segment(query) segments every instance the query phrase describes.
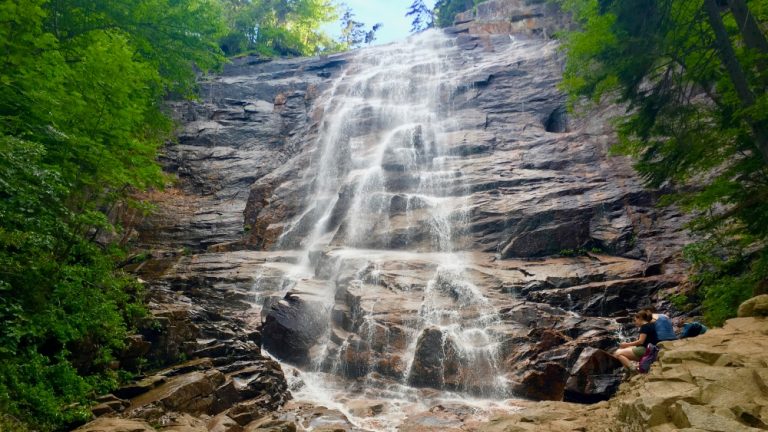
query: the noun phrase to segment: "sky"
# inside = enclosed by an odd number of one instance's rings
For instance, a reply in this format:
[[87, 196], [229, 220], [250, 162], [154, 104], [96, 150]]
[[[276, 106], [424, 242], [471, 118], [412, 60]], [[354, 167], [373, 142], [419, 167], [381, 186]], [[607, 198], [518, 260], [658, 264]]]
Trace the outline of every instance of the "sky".
[[[384, 25], [377, 32], [377, 39], [373, 44], [383, 44], [408, 37], [412, 20], [404, 16], [413, 0], [340, 0], [339, 2], [347, 5], [353, 10], [356, 20], [365, 23], [367, 29], [379, 22]], [[335, 38], [340, 34], [340, 22], [335, 22], [322, 27], [322, 29]], [[434, 4], [435, 0], [427, 0], [426, 4], [431, 8]]]

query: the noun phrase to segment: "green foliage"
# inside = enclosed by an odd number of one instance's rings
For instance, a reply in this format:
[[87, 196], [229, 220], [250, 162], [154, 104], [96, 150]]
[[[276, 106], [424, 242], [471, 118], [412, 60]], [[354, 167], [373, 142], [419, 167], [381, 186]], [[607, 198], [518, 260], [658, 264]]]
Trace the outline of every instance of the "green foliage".
[[565, 257], [570, 257], [585, 256], [591, 253], [598, 254], [603, 253], [602, 249], [598, 247], [593, 247], [589, 249], [585, 248], [571, 249], [563, 249], [559, 251], [557, 255]]
[[[725, 320], [734, 316], [739, 305], [753, 295], [756, 287], [761, 286], [768, 277], [768, 257], [764, 251], [756, 251], [751, 254], [745, 252], [744, 242], [724, 239], [710, 240], [689, 245], [684, 252], [686, 257], [694, 266], [697, 271], [691, 281], [700, 284], [699, 292], [703, 297], [703, 305], [705, 321], [711, 325], [721, 325]], [[712, 252], [717, 250], [718, 254]]]
[[229, 31], [218, 40], [222, 49], [228, 56], [252, 53], [267, 56], [290, 56], [313, 55], [323, 51], [338, 51], [344, 48], [318, 29], [323, 24], [334, 20], [339, 16], [336, 7], [330, 0], [221, 0]]
[[668, 300], [669, 300], [673, 307], [679, 310], [684, 311], [688, 309], [690, 305], [688, 296], [684, 294], [676, 294], [669, 296]]
[[[714, 325], [733, 315], [739, 303], [765, 284], [768, 234], [768, 181], [766, 142], [768, 108], [766, 59], [768, 55], [754, 39], [766, 41], [764, 29], [750, 35], [736, 21], [730, 8], [721, 8], [713, 15], [707, 13], [714, 0], [646, 0], [631, 2], [612, 0], [561, 0], [563, 7], [572, 13], [581, 29], [561, 35], [568, 55], [562, 87], [570, 94], [572, 107], [585, 98], [597, 102], [604, 100], [625, 104], [627, 112], [615, 120], [620, 142], [613, 150], [635, 157], [637, 169], [651, 186], [678, 190], [664, 199], [664, 204], [675, 204], [697, 215], [689, 227], [704, 240], [689, 247], [685, 253], [693, 265], [708, 322]], [[760, 0], [747, 4], [761, 29], [765, 28], [768, 1]], [[717, 37], [717, 25], [725, 27], [725, 39]]]
[[463, 12], [471, 10], [480, 3], [484, 2], [486, 0], [437, 0], [433, 11], [434, 21], [437, 26], [441, 28], [452, 26], [454, 22], [456, 15]]
[[125, 333], [144, 313], [142, 288], [129, 276], [120, 272], [115, 264], [125, 259], [124, 252], [110, 244], [110, 234], [121, 231], [106, 217], [110, 207], [134, 190], [160, 186], [166, 181], [156, 161], [157, 149], [169, 136], [172, 124], [162, 113], [162, 101], [167, 92], [191, 93], [196, 72], [217, 66], [223, 58], [216, 41], [225, 28], [219, 3], [212, 0], [129, 0], [118, 2], [79, 0], [0, 0], [0, 415], [2, 428], [22, 420], [33, 430], [61, 430], [88, 419], [90, 399], [116, 386], [118, 374], [108, 367], [123, 347]]
[[420, 32], [435, 26], [435, 17], [433, 11], [425, 4], [424, 0], [414, 0], [405, 15], [407, 17], [412, 17], [411, 33], [415, 33]]

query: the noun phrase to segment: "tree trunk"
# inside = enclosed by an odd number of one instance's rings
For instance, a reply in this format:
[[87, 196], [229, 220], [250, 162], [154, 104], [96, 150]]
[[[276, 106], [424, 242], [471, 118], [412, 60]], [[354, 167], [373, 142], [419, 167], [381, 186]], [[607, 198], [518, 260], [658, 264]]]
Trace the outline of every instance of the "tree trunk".
[[[742, 106], [745, 110], [755, 104], [755, 97], [750, 89], [749, 84], [732, 46], [721, 16], [716, 0], [704, 0], [704, 9], [707, 14], [709, 23], [715, 33], [715, 45], [721, 60], [726, 69], [733, 84]], [[761, 154], [764, 163], [768, 164], [768, 129], [764, 122], [753, 120], [751, 116], [746, 119], [752, 130], [756, 146]]]
[[754, 51], [759, 57], [757, 64], [760, 75], [763, 80], [767, 79], [764, 75], [768, 70], [768, 41], [748, 7], [745, 0], [728, 0], [729, 7], [739, 27], [742, 37], [747, 48]]

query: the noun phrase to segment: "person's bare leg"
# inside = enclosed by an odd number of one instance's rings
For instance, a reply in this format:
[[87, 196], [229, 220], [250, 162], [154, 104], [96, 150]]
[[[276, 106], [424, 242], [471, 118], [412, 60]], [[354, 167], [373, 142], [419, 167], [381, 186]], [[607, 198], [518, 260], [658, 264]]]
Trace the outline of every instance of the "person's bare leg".
[[623, 356], [614, 354], [614, 357], [621, 362], [624, 367], [628, 369], [633, 369], [632, 363], [630, 360]]
[[633, 352], [631, 347], [629, 348], [625, 348], [619, 349], [614, 352], [613, 356], [618, 360], [628, 369], [634, 369], [633, 361], [637, 361], [637, 359]]

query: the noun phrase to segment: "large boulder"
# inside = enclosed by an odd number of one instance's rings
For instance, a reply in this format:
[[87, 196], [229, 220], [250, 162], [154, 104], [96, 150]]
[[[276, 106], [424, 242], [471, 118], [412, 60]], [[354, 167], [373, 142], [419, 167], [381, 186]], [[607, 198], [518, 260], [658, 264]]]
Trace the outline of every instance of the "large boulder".
[[523, 374], [522, 379], [514, 385], [513, 392], [521, 397], [538, 400], [562, 400], [564, 396], [566, 380], [568, 373], [567, 369], [555, 362], [548, 362], [550, 363], [538, 364], [534, 370], [529, 370]]
[[764, 294], [749, 299], [741, 304], [738, 309], [738, 317], [768, 316], [768, 294]]
[[264, 348], [282, 360], [299, 365], [307, 364], [310, 360], [310, 349], [318, 343], [322, 336], [326, 334], [330, 321], [330, 308], [326, 300], [319, 295], [298, 291], [291, 291], [265, 311], [266, 317], [262, 329], [262, 343]]
[[438, 328], [431, 327], [422, 331], [418, 339], [413, 362], [408, 377], [408, 382], [412, 385], [419, 387], [445, 388], [447, 384], [457, 385], [456, 376], [459, 372], [459, 367], [456, 348], [452, 341]]
[[599, 349], [588, 347], [581, 352], [576, 362], [571, 369], [566, 385], [564, 399], [573, 402], [594, 402], [610, 398], [617, 390], [621, 381], [621, 363], [611, 355], [604, 351]]

